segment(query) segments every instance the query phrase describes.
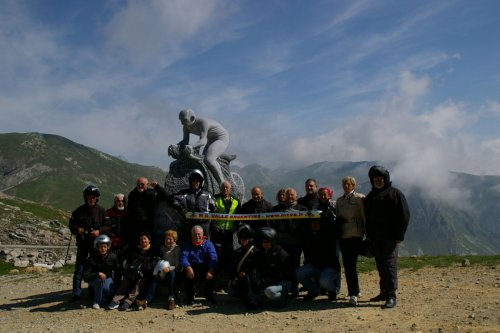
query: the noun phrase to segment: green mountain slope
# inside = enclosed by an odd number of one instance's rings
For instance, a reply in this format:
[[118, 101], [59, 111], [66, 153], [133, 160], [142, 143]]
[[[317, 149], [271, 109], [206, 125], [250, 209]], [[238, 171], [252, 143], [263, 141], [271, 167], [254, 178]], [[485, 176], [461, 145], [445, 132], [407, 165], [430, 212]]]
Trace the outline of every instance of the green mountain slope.
[[112, 156], [74, 142], [60, 136], [36, 133], [8, 133], [0, 135], [0, 191], [13, 196], [34, 201], [70, 211], [83, 202], [81, 192], [85, 185], [92, 183], [97, 185], [101, 190], [101, 204], [106, 207], [112, 206], [113, 193], [121, 192], [127, 194], [135, 185], [136, 177], [143, 176], [161, 181], [165, 178], [165, 172], [158, 167], [144, 166], [127, 162]]

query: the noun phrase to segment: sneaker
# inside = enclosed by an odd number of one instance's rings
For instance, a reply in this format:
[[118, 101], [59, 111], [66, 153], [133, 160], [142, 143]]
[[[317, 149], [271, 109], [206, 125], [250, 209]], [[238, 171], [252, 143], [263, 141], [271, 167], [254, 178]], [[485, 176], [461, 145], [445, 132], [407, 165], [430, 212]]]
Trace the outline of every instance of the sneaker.
[[92, 306], [92, 308], [97, 310], [100, 309], [100, 305], [98, 303], [94, 303]]
[[119, 308], [119, 304], [112, 301], [112, 302], [109, 303], [106, 308], [108, 310], [115, 310]]
[[357, 305], [357, 296], [350, 296], [349, 299], [349, 304], [355, 306]]
[[127, 311], [130, 307], [130, 303], [126, 302], [123, 302], [123, 303], [119, 309], [119, 310], [123, 311]]
[[66, 301], [69, 303], [75, 302], [80, 300], [81, 298], [81, 296], [79, 295], [74, 294]]
[[169, 298], [167, 304], [167, 308], [168, 310], [172, 310], [176, 308], [176, 306], [174, 298]]

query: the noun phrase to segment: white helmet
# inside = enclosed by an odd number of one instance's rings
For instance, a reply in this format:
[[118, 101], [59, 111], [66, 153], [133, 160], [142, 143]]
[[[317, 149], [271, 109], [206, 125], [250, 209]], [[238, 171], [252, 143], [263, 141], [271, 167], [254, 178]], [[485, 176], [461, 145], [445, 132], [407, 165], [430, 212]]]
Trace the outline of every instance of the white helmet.
[[97, 249], [98, 244], [107, 244], [108, 250], [112, 247], [111, 246], [112, 242], [110, 237], [106, 235], [103, 234], [96, 237], [94, 241], [94, 248]]
[[169, 268], [170, 266], [169, 262], [166, 260], [161, 260], [159, 261], [158, 261], [153, 271], [153, 276], [159, 276], [163, 279], [165, 277], [164, 275], [165, 273], [163, 272], [164, 268]]

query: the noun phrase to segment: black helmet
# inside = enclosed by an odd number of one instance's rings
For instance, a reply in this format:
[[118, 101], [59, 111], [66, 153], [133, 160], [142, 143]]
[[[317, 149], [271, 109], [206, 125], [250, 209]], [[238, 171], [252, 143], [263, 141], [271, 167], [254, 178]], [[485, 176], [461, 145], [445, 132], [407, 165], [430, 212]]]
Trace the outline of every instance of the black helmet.
[[237, 235], [238, 239], [253, 239], [254, 233], [253, 229], [247, 224], [243, 224], [241, 225], [240, 225], [237, 231]]
[[190, 184], [192, 179], [200, 179], [201, 181], [200, 188], [203, 187], [204, 181], [204, 176], [202, 172], [198, 169], [195, 169], [189, 172], [189, 174], [188, 179]]
[[257, 237], [260, 243], [265, 240], [266, 240], [270, 241], [274, 246], [277, 237], [277, 233], [276, 233], [275, 229], [274, 229], [270, 227], [263, 227], [257, 231]]
[[98, 187], [94, 185], [90, 184], [85, 187], [83, 191], [83, 197], [85, 202], [86, 200], [87, 195], [92, 195], [96, 197], [97, 199], [100, 195], [100, 191]]

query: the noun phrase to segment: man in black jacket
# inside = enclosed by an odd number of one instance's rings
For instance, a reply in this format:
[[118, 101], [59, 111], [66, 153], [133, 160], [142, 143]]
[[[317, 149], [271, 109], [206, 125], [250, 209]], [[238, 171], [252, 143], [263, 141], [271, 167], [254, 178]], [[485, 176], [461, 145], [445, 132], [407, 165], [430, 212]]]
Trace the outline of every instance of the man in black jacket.
[[383, 308], [392, 308], [396, 306], [396, 292], [398, 284], [397, 271], [398, 246], [404, 239], [405, 233], [409, 222], [410, 214], [406, 198], [400, 190], [392, 186], [390, 179], [389, 171], [381, 166], [376, 165], [371, 167], [368, 174], [372, 185], [372, 191], [365, 197], [366, 232], [370, 242], [375, 259], [380, 279], [380, 294], [369, 301], [385, 301]]
[[72, 214], [69, 223], [69, 229], [76, 238], [77, 252], [75, 265], [75, 269], [73, 277], [72, 296], [68, 301], [70, 302], [79, 301], [81, 296], [81, 285], [85, 263], [93, 246], [94, 239], [107, 229], [106, 209], [97, 204], [100, 191], [95, 185], [89, 185], [84, 188], [83, 192], [84, 204], [78, 207]]

